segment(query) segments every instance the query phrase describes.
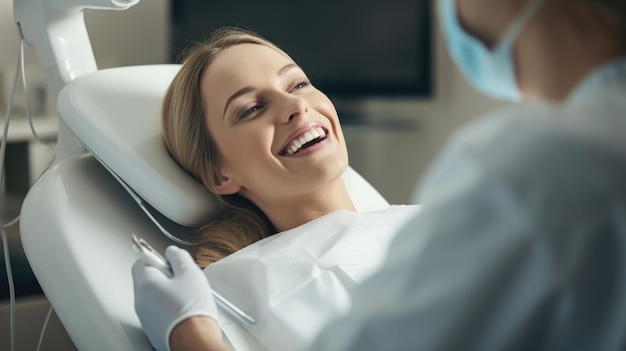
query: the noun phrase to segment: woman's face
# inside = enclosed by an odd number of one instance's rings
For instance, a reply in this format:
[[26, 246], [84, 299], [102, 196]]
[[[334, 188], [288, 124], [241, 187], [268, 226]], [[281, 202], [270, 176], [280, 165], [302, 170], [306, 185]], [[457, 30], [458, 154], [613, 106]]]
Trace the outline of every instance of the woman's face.
[[229, 194], [238, 192], [259, 206], [277, 201], [305, 196], [314, 192], [340, 178], [348, 164], [347, 150], [337, 114], [330, 100], [322, 93], [310, 84], [306, 75], [293, 61], [271, 48], [256, 44], [241, 44], [226, 49], [216, 57], [202, 76], [201, 87], [208, 129], [218, 148], [221, 159], [220, 175], [222, 180], [213, 190], [220, 194]]

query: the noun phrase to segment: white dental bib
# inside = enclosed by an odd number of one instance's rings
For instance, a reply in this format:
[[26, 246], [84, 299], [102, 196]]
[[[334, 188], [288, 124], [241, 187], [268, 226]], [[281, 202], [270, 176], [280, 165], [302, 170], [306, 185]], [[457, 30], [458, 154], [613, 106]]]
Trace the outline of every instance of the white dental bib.
[[219, 324], [230, 343], [236, 351], [250, 350], [296, 350], [311, 342], [326, 322], [350, 308], [350, 290], [360, 283], [381, 265], [392, 237], [403, 225], [419, 211], [419, 206], [393, 206], [381, 211], [360, 213], [345, 211], [336, 211], [298, 227], [261, 240], [207, 267], [205, 272], [213, 289], [257, 321], [254, 325], [239, 321], [220, 309]]

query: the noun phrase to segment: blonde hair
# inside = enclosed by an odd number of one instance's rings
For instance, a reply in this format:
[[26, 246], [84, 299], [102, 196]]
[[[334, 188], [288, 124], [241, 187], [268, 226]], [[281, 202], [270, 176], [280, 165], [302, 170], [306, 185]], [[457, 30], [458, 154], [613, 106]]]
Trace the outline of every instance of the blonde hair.
[[[270, 42], [250, 32], [234, 28], [222, 28], [214, 33], [208, 41], [196, 45], [187, 51], [181, 68], [170, 85], [164, 97], [162, 109], [162, 127], [165, 143], [171, 155], [181, 167], [205, 185], [208, 189], [212, 189], [219, 182], [220, 156], [217, 148], [208, 130], [205, 115], [207, 101], [203, 101], [201, 94], [201, 78], [206, 69], [223, 50], [236, 45], [247, 43], [267, 46], [288, 57], [286, 53]], [[273, 226], [266, 216], [252, 203], [240, 194], [217, 196], [223, 208], [223, 213], [217, 218], [199, 229], [194, 236], [194, 247], [193, 252], [196, 262], [203, 267], [220, 259], [275, 232]]]

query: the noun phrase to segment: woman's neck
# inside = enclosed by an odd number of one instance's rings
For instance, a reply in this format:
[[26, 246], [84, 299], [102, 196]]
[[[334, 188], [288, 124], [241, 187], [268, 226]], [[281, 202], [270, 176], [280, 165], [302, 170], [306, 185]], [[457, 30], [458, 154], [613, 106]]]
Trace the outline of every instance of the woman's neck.
[[356, 211], [349, 194], [341, 177], [339, 177], [337, 181], [311, 192], [276, 203], [270, 204], [257, 204], [266, 215], [279, 232], [291, 229], [338, 210]]

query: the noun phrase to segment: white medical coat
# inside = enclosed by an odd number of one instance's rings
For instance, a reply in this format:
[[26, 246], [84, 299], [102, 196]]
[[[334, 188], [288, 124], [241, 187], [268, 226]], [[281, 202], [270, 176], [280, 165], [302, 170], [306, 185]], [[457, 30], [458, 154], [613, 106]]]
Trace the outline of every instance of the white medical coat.
[[470, 125], [455, 136], [419, 187], [417, 201], [424, 204], [421, 212], [395, 237], [382, 270], [366, 281], [356, 292], [350, 313], [330, 324], [310, 350], [534, 350], [626, 350], [626, 58], [599, 68], [584, 81], [565, 105], [526, 105], [499, 112]]

